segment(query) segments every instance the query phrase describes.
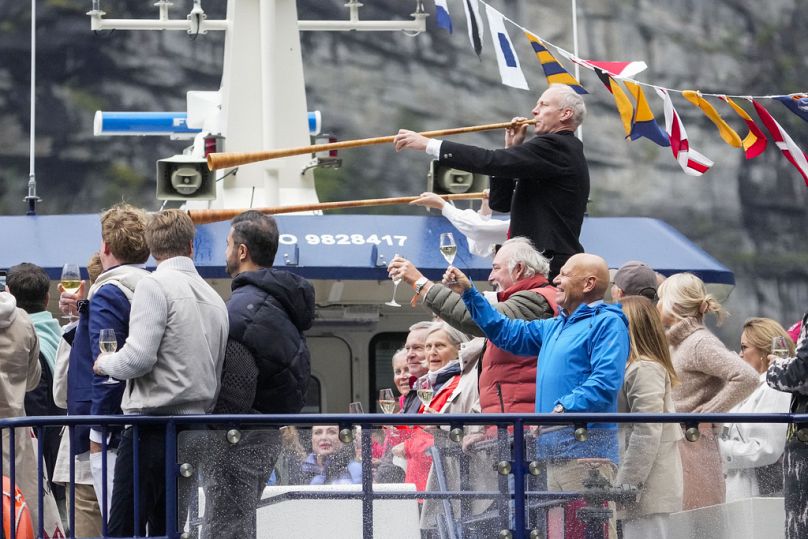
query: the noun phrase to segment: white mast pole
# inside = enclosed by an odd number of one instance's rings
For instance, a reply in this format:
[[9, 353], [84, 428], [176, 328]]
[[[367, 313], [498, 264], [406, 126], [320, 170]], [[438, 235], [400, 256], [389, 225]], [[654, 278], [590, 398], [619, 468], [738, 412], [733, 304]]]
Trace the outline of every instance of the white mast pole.
[[[579, 54], [578, 28], [577, 23], [577, 0], [571, 0], [571, 7], [573, 38], [573, 52], [576, 57], [580, 57]], [[576, 62], [574, 65], [575, 78], [580, 82], [580, 67]], [[583, 142], [583, 134], [582, 125], [577, 128], [577, 137]]]
[[36, 0], [31, 0], [31, 63], [30, 70], [31, 74], [30, 89], [30, 144], [28, 194], [24, 199], [28, 204], [27, 215], [36, 215], [36, 203], [39, 199], [36, 195], [35, 166], [35, 114], [36, 110], [35, 103], [36, 73]]

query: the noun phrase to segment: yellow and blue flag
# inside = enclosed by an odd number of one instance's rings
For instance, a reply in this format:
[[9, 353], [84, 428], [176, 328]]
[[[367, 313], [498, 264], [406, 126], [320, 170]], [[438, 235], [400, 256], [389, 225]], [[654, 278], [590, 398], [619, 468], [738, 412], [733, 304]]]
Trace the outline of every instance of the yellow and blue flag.
[[640, 85], [632, 81], [624, 80], [624, 84], [634, 99], [635, 103], [635, 108], [631, 126], [630, 136], [632, 141], [644, 137], [663, 147], [670, 147], [670, 141], [666, 132], [662, 130], [656, 121], [642, 89]]
[[546, 77], [548, 84], [564, 84], [570, 86], [579, 94], [586, 94], [588, 93], [575, 77], [566, 70], [548, 50], [543, 42], [536, 36], [529, 32], [524, 32], [531, 45], [541, 65]]

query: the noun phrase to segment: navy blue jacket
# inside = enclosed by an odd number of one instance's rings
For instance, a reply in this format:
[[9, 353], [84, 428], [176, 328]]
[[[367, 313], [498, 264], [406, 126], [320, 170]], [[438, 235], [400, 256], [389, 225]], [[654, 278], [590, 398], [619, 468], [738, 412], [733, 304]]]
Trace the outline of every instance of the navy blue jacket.
[[[91, 415], [91, 399], [94, 374], [92, 368], [94, 356], [90, 353], [89, 322], [89, 311], [79, 313], [78, 325], [63, 336], [71, 345], [68, 363], [67, 384], [67, 409], [68, 415]], [[74, 429], [73, 454], [79, 454], [89, 451], [89, 426], [78, 426]]]
[[[100, 353], [99, 342], [99, 337], [101, 329], [114, 329], [119, 351], [123, 346], [128, 335], [131, 304], [124, 292], [117, 286], [113, 284], [108, 284], [100, 287], [93, 295], [90, 305], [89, 333], [91, 349], [94, 361]], [[120, 405], [125, 387], [125, 383], [113, 384], [104, 383], [109, 377], [95, 375], [93, 381], [91, 415], [113, 415], [122, 413]]]
[[308, 281], [294, 274], [272, 268], [264, 268], [256, 271], [242, 272], [232, 280], [232, 294], [227, 303], [230, 325], [230, 337], [244, 344], [253, 355], [259, 371], [254, 409], [262, 413], [298, 413], [303, 408], [310, 375], [310, 355], [302, 332], [311, 327], [315, 312], [314, 289]]

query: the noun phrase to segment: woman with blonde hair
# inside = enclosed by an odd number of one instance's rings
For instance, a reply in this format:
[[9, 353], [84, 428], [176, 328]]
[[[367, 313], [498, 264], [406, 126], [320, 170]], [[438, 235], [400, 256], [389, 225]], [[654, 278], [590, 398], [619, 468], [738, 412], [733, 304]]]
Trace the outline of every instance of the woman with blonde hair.
[[[780, 460], [785, 446], [787, 425], [782, 423], [756, 423], [752, 424], [732, 423], [723, 426], [719, 443], [726, 471], [726, 502], [752, 497], [780, 495], [782, 490], [782, 464]], [[774, 337], [783, 337], [786, 344], [789, 358], [794, 354], [794, 344], [783, 327], [777, 321], [766, 318], [750, 318], [744, 324], [740, 342], [740, 357], [760, 374], [758, 385], [752, 394], [732, 409], [732, 413], [788, 413], [791, 398], [790, 394], [770, 388], [766, 382], [766, 374], [769, 364], [768, 358]]]
[[[671, 423], [622, 424], [620, 430], [621, 462], [615, 481], [616, 485], [638, 486], [640, 493], [637, 500], [626, 504], [622, 520], [624, 538], [667, 537], [668, 519], [670, 513], [680, 511], [682, 507], [682, 466], [678, 446], [682, 433], [678, 425]], [[652, 302], [644, 296], [629, 296], [622, 299], [622, 309], [628, 320], [631, 347], [626, 369], [623, 387], [618, 397], [618, 411], [636, 413], [675, 413], [671, 388], [679, 382], [672, 363], [660, 316]]]
[[[662, 283], [658, 290], [659, 300], [658, 307], [670, 346], [672, 362], [681, 382], [672, 392], [677, 413], [716, 413], [727, 412], [754, 391], [758, 384], [759, 374], [725, 346], [704, 324], [704, 315], [712, 313], [723, 319], [725, 312], [717, 299], [707, 293], [702, 280], [689, 272], [672, 275]], [[725, 484], [717, 436], [712, 424], [699, 425], [700, 437], [694, 442], [682, 440], [679, 444], [683, 467], [683, 509], [688, 510], [723, 503], [725, 499]]]

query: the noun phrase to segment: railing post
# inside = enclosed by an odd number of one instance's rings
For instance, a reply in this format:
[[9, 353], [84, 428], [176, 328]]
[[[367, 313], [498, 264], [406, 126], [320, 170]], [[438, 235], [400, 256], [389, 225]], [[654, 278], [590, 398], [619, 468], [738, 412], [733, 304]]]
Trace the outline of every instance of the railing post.
[[362, 472], [362, 489], [363, 493], [362, 502], [363, 534], [363, 539], [373, 539], [374, 520], [373, 517], [373, 487], [372, 483], [373, 479], [372, 474], [372, 448], [371, 444], [372, 440], [371, 433], [367, 432], [361, 436]]
[[10, 508], [12, 508], [9, 513], [10, 529], [10, 538], [16, 538], [16, 484], [16, 453], [15, 428], [13, 427], [9, 429], [9, 459], [10, 481], [9, 494], [11, 498]]
[[68, 536], [71, 539], [75, 537], [75, 468], [76, 454], [75, 428], [73, 424], [68, 425], [69, 447], [69, 482], [68, 489], [70, 501], [68, 512], [68, 525], [69, 529]]
[[140, 522], [140, 510], [141, 512], [140, 502], [140, 431], [138, 423], [132, 423], [132, 440], [133, 458], [132, 462], [133, 470], [133, 528], [135, 537], [141, 537]]
[[527, 528], [525, 506], [525, 470], [526, 472], [524, 446], [525, 442], [524, 437], [524, 424], [522, 419], [515, 419], [514, 425], [513, 457], [514, 461], [512, 471], [514, 479], [514, 520], [515, 524], [514, 539], [524, 539]]
[[165, 436], [165, 471], [166, 493], [166, 534], [168, 538], [173, 539], [178, 537], [177, 524], [177, 462], [176, 455], [177, 451], [176, 424], [173, 420], [169, 420], [166, 425]]
[[43, 466], [44, 460], [43, 456], [44, 450], [44, 427], [40, 426], [37, 429], [37, 477], [38, 519], [38, 528], [35, 532], [36, 537], [45, 537], [44, 528], [44, 501], [43, 478]]

